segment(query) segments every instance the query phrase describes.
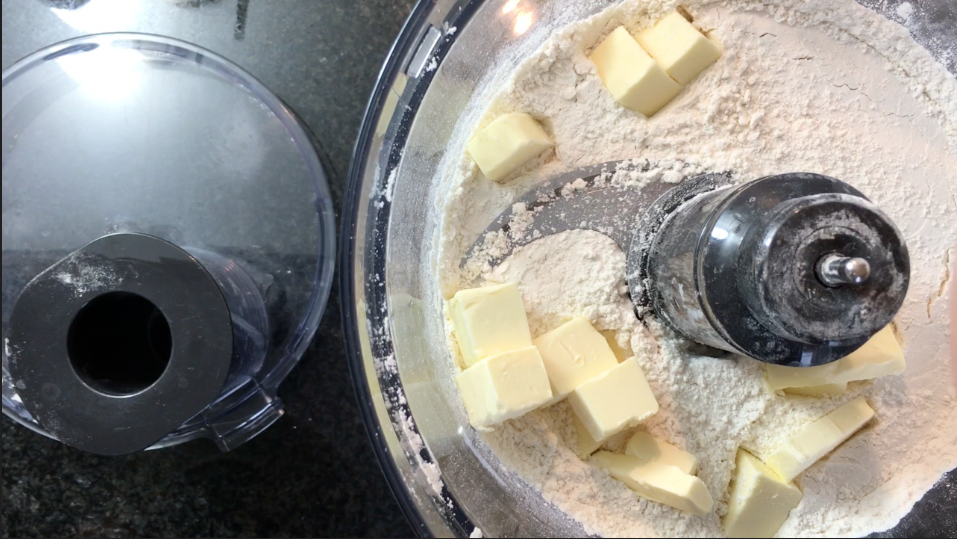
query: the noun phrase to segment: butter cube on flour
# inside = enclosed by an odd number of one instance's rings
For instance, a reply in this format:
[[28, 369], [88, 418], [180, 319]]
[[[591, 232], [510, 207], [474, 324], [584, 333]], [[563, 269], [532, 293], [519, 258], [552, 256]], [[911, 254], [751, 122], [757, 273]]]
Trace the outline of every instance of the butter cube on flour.
[[789, 482], [815, 463], [847, 440], [869, 421], [876, 414], [863, 397], [858, 398], [840, 407], [824, 417], [807, 425], [787, 442], [776, 450], [766, 461], [768, 467], [785, 481]]
[[513, 283], [463, 290], [455, 294], [449, 305], [451, 317], [460, 351], [466, 367], [470, 367], [482, 359], [493, 355], [528, 347], [533, 345], [523, 302], [517, 285]]
[[658, 412], [658, 405], [644, 374], [634, 357], [578, 387], [568, 397], [569, 403], [595, 441], [602, 442], [614, 435], [628, 428], [634, 427]]
[[700, 32], [680, 14], [676, 12], [656, 22], [654, 26], [639, 33], [636, 37], [637, 42], [651, 57], [655, 59], [668, 75], [682, 85], [687, 85], [699, 74], [716, 62], [721, 55], [721, 49]]
[[499, 182], [523, 165], [553, 146], [551, 139], [537, 121], [526, 113], [510, 113], [499, 117], [476, 134], [467, 145], [467, 150], [488, 180]]
[[593, 457], [597, 465], [608, 472], [612, 477], [623, 483], [643, 498], [700, 516], [708, 514], [713, 506], [713, 499], [704, 483], [697, 477], [686, 474], [674, 466], [630, 456], [601, 451]]
[[582, 384], [618, 365], [618, 361], [604, 336], [596, 330], [585, 317], [577, 317], [572, 320], [538, 338], [534, 342], [542, 357], [556, 397], [563, 397]]
[[739, 450], [736, 461], [735, 475], [732, 483], [727, 513], [723, 520], [723, 524], [726, 535], [733, 538], [764, 538], [774, 537], [793, 509], [799, 504], [803, 496], [800, 490], [794, 485], [784, 481], [758, 459], [746, 451]]
[[871, 379], [883, 376], [902, 374], [906, 366], [904, 355], [891, 326], [887, 326], [876, 334], [860, 348], [844, 358], [825, 365], [810, 367], [790, 367], [775, 365], [767, 365], [769, 384], [773, 390], [800, 387], [824, 386], [830, 384], [844, 384], [848, 382]]
[[476, 429], [486, 429], [509, 419], [519, 417], [547, 403], [552, 397], [550, 386], [540, 355], [534, 346], [492, 356], [474, 365], [456, 376], [455, 381], [469, 417], [470, 422]]
[[678, 448], [671, 444], [643, 432], [637, 432], [628, 442], [625, 449], [625, 454], [646, 460], [674, 466], [686, 474], [693, 475], [697, 472], [697, 460], [695, 456]]
[[627, 31], [624, 27], [618, 27], [594, 50], [590, 58], [597, 68], [598, 74], [604, 85], [610, 92], [616, 101], [626, 108], [639, 112], [650, 118], [681, 92], [682, 86], [669, 76], [662, 68], [638, 43]]

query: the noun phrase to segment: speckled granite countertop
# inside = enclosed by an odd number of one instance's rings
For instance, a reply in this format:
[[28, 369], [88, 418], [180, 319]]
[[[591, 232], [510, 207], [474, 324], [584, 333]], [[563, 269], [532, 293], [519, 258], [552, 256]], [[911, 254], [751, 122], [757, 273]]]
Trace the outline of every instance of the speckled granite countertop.
[[[2, 442], [2, 537], [63, 536], [97, 537], [196, 536], [310, 537], [323, 536], [411, 536], [411, 532], [378, 468], [355, 403], [340, 326], [338, 299], [335, 290], [314, 343], [299, 367], [281, 389], [288, 415], [257, 439], [229, 454], [222, 454], [211, 443], [200, 442], [119, 459], [86, 455], [31, 433], [4, 417], [0, 422]], [[379, 68], [415, 0], [194, 0], [179, 5], [159, 0], [92, 0], [98, 11], [89, 17], [58, 9], [90, 0], [4, 0], [2, 8], [2, 68], [46, 45], [88, 33], [135, 30], [182, 38], [220, 53], [251, 72], [296, 110], [317, 135], [329, 156], [328, 172], [336, 209], [340, 208], [352, 147]], [[880, 536], [946, 537], [957, 525], [957, 473], [951, 472], [898, 528]]]

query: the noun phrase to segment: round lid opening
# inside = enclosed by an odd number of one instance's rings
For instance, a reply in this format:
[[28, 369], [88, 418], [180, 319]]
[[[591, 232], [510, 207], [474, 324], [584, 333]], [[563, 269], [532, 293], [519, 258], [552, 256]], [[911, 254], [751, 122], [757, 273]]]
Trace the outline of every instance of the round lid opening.
[[91, 388], [103, 393], [122, 396], [136, 394], [148, 388], [161, 378], [168, 366], [172, 353], [173, 342], [169, 324], [164, 314], [149, 300], [141, 296], [126, 292], [111, 292], [95, 298], [80, 310], [71, 324], [68, 334], [68, 354], [74, 370], [80, 379]]

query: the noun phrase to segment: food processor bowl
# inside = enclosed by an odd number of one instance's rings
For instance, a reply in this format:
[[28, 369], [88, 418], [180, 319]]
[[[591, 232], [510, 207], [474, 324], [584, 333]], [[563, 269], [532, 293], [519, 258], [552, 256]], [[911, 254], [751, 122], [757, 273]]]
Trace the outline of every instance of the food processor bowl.
[[[412, 12], [380, 74], [356, 146], [343, 215], [340, 255], [342, 310], [354, 381], [362, 410], [378, 459], [395, 495], [418, 533], [435, 536], [546, 537], [586, 535], [582, 526], [527, 487], [486, 448], [471, 427], [454, 385], [440, 292], [433, 280], [432, 244], [439, 223], [432, 209], [448, 150], [457, 153], [465, 146], [457, 127], [475, 125], [496, 86], [493, 81], [506, 75], [551, 36], [550, 29], [579, 20], [614, 5], [617, 1], [422, 0]], [[951, 71], [957, 73], [957, 14], [951, 0], [922, 1], [907, 25], [917, 40]], [[859, 0], [863, 4], [898, 22], [897, 2]], [[905, 535], [911, 533], [906, 523], [891, 533]]]

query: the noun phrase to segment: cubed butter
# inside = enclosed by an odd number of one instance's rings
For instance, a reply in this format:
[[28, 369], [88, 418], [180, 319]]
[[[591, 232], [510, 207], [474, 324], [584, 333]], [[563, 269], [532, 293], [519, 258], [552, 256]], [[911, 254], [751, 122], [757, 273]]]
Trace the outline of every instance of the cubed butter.
[[634, 354], [620, 346], [617, 340], [617, 336], [615, 330], [606, 330], [601, 332], [601, 333], [605, 338], [609, 345], [609, 346], [615, 355], [618, 362], [622, 362], [631, 357], [635, 355]]
[[577, 440], [577, 455], [582, 459], [586, 459], [593, 454], [600, 448], [602, 444], [594, 439], [577, 416], [578, 415], [572, 412], [573, 424], [575, 428]]
[[594, 50], [590, 58], [597, 68], [598, 74], [604, 85], [610, 92], [616, 101], [626, 108], [639, 112], [647, 117], [651, 117], [679, 94], [683, 87], [668, 75], [665, 71], [637, 42], [624, 27], [618, 27]]
[[876, 414], [862, 396], [840, 407], [824, 417], [805, 426], [785, 444], [773, 452], [766, 460], [767, 466], [785, 481], [789, 482], [847, 440], [869, 421]]
[[788, 394], [812, 397], [820, 397], [846, 394], [848, 383], [844, 383], [828, 384], [817, 386], [787, 388], [783, 391]]
[[625, 454], [646, 460], [674, 466], [686, 474], [695, 475], [697, 468], [697, 460], [695, 456], [649, 434], [640, 432], [632, 436], [626, 445]]
[[620, 455], [604, 451], [600, 451], [593, 457], [598, 466], [606, 471], [614, 478], [623, 483], [642, 497], [652, 501], [670, 506], [676, 509], [700, 516], [708, 514], [713, 506], [713, 499], [704, 483], [697, 477], [687, 474], [673, 466], [626, 455]]
[[456, 376], [455, 381], [472, 425], [478, 429], [486, 429], [507, 420], [521, 416], [547, 403], [552, 397], [550, 385], [540, 356], [535, 346], [528, 347], [492, 356], [479, 362]]
[[903, 373], [906, 365], [903, 352], [891, 326], [887, 326], [876, 334], [860, 348], [844, 358], [828, 364], [814, 367], [788, 367], [768, 364], [768, 382], [773, 390], [797, 387], [805, 387], [844, 383]]
[[651, 57], [655, 59], [668, 75], [682, 85], [687, 85], [700, 73], [715, 63], [721, 57], [721, 49], [698, 30], [680, 14], [676, 12], [658, 21], [654, 26], [639, 33], [636, 37], [637, 42]]
[[467, 145], [467, 150], [488, 180], [499, 182], [523, 165], [553, 146], [553, 142], [538, 122], [526, 113], [510, 113], [499, 117], [476, 134]]
[[643, 373], [635, 358], [631, 358], [578, 387], [568, 397], [569, 403], [595, 441], [603, 442], [612, 436], [628, 428], [634, 427], [658, 412], [659, 406]]
[[617, 366], [618, 361], [603, 335], [596, 330], [585, 317], [577, 317], [534, 340], [534, 344], [539, 350], [552, 385], [553, 394], [557, 397], [564, 397], [580, 385]]
[[790, 511], [797, 507], [803, 497], [802, 493], [794, 484], [784, 481], [757, 458], [745, 451], [739, 450], [736, 461], [736, 469], [731, 488], [727, 514], [722, 521], [726, 535], [732, 538], [767, 538], [774, 537], [789, 515]]
[[500, 285], [458, 291], [450, 302], [450, 313], [460, 351], [466, 367], [470, 367], [480, 360], [493, 355], [528, 347], [533, 345], [523, 302], [516, 284], [508, 283]]

